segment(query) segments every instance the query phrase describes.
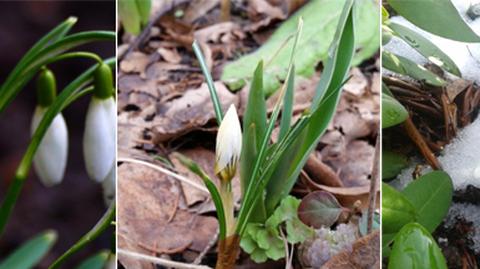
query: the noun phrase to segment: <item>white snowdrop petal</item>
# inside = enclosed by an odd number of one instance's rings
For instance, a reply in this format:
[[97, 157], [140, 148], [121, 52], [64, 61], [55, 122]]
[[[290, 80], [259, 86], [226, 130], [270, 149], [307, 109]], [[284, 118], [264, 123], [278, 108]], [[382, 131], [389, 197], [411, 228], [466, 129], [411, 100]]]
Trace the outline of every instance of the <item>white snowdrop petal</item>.
[[[65, 120], [60, 112], [53, 120], [39, 146], [33, 160], [34, 168], [41, 182], [48, 187], [58, 184], [62, 181], [66, 167], [68, 150], [68, 132]], [[33, 135], [48, 108], [38, 106], [35, 110], [31, 126], [31, 134]]]
[[103, 195], [104, 201], [106, 206], [110, 206], [111, 203], [115, 200], [116, 192], [116, 167], [115, 163], [114, 163], [111, 168], [109, 173], [103, 182], [102, 181]]
[[98, 182], [102, 182], [107, 176], [110, 171], [115, 159], [115, 119], [116, 107], [113, 98], [103, 99], [104, 100], [92, 97], [87, 113], [83, 142], [83, 149], [87, 173], [90, 178]]
[[217, 173], [221, 171], [227, 167], [232, 161], [237, 162], [240, 157], [242, 145], [242, 133], [240, 124], [236, 110], [234, 105], [232, 104], [229, 108], [219, 128], [216, 139], [216, 171]]

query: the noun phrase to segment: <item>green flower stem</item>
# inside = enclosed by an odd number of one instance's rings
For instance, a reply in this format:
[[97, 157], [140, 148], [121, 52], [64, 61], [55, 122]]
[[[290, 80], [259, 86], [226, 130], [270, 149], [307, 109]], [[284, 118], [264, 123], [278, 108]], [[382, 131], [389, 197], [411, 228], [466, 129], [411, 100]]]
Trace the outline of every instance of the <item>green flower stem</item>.
[[[78, 77], [73, 81], [61, 92], [47, 111], [34, 134], [26, 151], [16, 171], [14, 178], [9, 187], [0, 208], [0, 236], [2, 235], [6, 225], [20, 193], [26, 178], [27, 178], [34, 156], [42, 139], [55, 116], [65, 108], [65, 103], [75, 101], [70, 98], [76, 94], [79, 98], [81, 95], [77, 93], [87, 85], [92, 82], [93, 73], [98, 65], [97, 63]], [[104, 61], [111, 66], [115, 66], [115, 59], [113, 58]]]
[[112, 203], [108, 209], [102, 217], [92, 229], [83, 236], [71, 247], [61, 256], [50, 265], [48, 269], [54, 269], [58, 268], [70, 257], [87, 245], [94, 240], [106, 230], [114, 220], [115, 216], [115, 203]]
[[223, 204], [225, 214], [226, 228], [226, 237], [233, 235], [235, 230], [234, 206], [233, 199], [233, 195], [230, 181], [228, 182], [221, 180], [220, 182], [220, 186], [219, 191]]
[[51, 62], [53, 58], [75, 47], [85, 44], [100, 41], [115, 41], [115, 33], [107, 31], [92, 31], [90, 32], [82, 32], [70, 35], [54, 42], [46, 47], [32, 54], [20, 62], [10, 74], [0, 89], [0, 113], [4, 111], [7, 106], [15, 97], [23, 87], [40, 69], [44, 65]]

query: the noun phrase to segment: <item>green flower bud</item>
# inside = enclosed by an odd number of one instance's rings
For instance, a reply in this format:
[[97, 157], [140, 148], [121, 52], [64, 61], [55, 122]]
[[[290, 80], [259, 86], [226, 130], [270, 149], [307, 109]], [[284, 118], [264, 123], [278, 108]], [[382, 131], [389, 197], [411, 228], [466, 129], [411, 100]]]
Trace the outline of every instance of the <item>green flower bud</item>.
[[100, 99], [106, 99], [112, 97], [114, 92], [112, 73], [112, 71], [108, 65], [104, 63], [101, 63], [97, 68], [94, 74], [94, 96]]
[[56, 97], [57, 92], [56, 85], [56, 80], [54, 75], [52, 71], [44, 67], [40, 72], [36, 81], [37, 93], [37, 104], [42, 107], [48, 107], [52, 104]]

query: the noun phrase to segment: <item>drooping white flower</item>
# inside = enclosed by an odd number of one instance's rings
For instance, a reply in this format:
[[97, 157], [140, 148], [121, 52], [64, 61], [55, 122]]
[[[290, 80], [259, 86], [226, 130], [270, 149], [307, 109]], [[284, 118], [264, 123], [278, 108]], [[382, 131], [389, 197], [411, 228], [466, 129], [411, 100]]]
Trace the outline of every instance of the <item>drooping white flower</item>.
[[105, 204], [108, 207], [115, 200], [116, 192], [116, 167], [115, 163], [114, 163], [111, 168], [109, 173], [105, 179], [102, 183], [103, 192], [103, 196]]
[[[67, 163], [68, 143], [68, 132], [66, 123], [61, 113], [56, 115], [44, 136], [38, 148], [33, 160], [34, 168], [39, 178], [44, 185], [48, 187], [58, 184], [62, 181]], [[48, 107], [37, 106], [34, 113], [31, 125], [31, 134], [34, 134], [44, 115], [48, 109]]]
[[216, 139], [216, 150], [215, 173], [223, 180], [231, 180], [235, 174], [240, 157], [242, 145], [242, 132], [235, 106], [232, 104], [229, 108], [219, 128]]
[[102, 99], [93, 95], [87, 112], [86, 119], [83, 142], [83, 149], [87, 173], [90, 178], [98, 182], [102, 182], [106, 178], [114, 163], [116, 153], [115, 148], [116, 122], [115, 118], [116, 114], [116, 106], [113, 97]]

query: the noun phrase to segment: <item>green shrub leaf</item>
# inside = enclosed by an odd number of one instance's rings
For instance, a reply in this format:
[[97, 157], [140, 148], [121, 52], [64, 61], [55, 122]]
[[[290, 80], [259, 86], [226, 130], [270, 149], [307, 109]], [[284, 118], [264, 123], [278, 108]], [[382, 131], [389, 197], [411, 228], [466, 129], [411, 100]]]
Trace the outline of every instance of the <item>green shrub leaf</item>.
[[395, 237], [393, 247], [389, 258], [388, 269], [422, 268], [437, 269], [447, 269], [446, 261], [440, 249], [428, 231], [424, 227], [417, 223], [412, 223], [405, 225]]
[[442, 171], [434, 171], [420, 177], [409, 184], [402, 192], [415, 208], [418, 214], [417, 222], [426, 228], [429, 232], [433, 232], [442, 221], [447, 214], [452, 201], [453, 189], [453, 184], [448, 174]]
[[437, 47], [436, 45], [429, 40], [418, 33], [402, 25], [391, 22], [388, 26], [391, 30], [392, 28], [394, 34], [399, 37], [403, 40], [414, 49], [430, 61], [435, 64], [447, 71], [457, 76], [461, 77], [461, 73], [459, 69], [451, 58]]
[[388, 128], [394, 126], [403, 122], [408, 118], [408, 112], [403, 105], [394, 98], [386, 94], [382, 94], [382, 128]]
[[422, 0], [416, 1], [394, 0], [387, 0], [388, 4], [400, 15], [420, 28], [439, 36], [458, 41], [465, 42], [480, 42], [480, 37], [476, 35], [474, 31], [469, 27], [461, 17], [456, 9], [450, 0]]
[[408, 160], [406, 156], [389, 150], [384, 149], [383, 151], [382, 149], [382, 179], [384, 180], [393, 178], [399, 174], [401, 170], [405, 168], [408, 164]]
[[382, 188], [382, 231], [386, 233], [394, 233], [401, 229], [405, 224], [412, 222], [416, 220], [416, 212], [414, 207], [410, 201], [401, 193], [396, 190], [392, 187], [387, 184], [383, 183]]

